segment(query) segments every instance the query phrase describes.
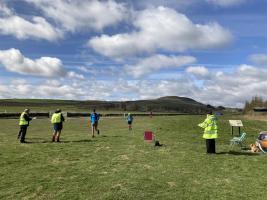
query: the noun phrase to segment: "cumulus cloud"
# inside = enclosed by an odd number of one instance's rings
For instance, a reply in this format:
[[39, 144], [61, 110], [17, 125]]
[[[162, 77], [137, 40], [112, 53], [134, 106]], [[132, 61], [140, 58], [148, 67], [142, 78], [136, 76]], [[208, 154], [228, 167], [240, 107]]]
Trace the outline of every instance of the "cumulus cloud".
[[195, 24], [184, 15], [170, 8], [162, 7], [158, 7], [137, 12], [133, 25], [135, 26], [136, 30], [130, 33], [123, 33], [110, 36], [103, 34], [103, 35], [91, 38], [88, 42], [88, 46], [92, 47], [96, 52], [109, 57], [123, 57], [123, 56], [140, 54], [146, 52], [154, 52], [158, 50], [164, 50], [176, 52], [182, 52], [191, 49], [199, 49], [218, 48], [230, 43], [232, 39], [231, 33], [215, 22], [213, 23], [201, 25], [202, 24]]
[[193, 83], [186, 79], [182, 79], [184, 80], [168, 81], [163, 80], [157, 81], [152, 81], [140, 80], [136, 81], [116, 80], [112, 81], [108, 80], [89, 80], [86, 82], [75, 82], [67, 83], [62, 81], [48, 80], [44, 82], [40, 82], [39, 84], [32, 84], [25, 80], [24, 83], [12, 82], [8, 85], [0, 85], [0, 91], [6, 91], [0, 94], [0, 98], [25, 98], [25, 96], [28, 98], [48, 98], [71, 99], [75, 99], [86, 100], [91, 99], [112, 100], [116, 100], [147, 99], [155, 98], [163, 96], [171, 95], [192, 96], [193, 92], [197, 90]]
[[1, 3], [0, 6], [0, 12], [1, 10], [0, 19], [0, 34], [5, 35], [11, 35], [19, 39], [33, 39], [31, 38], [38, 39], [42, 39], [50, 41], [54, 41], [64, 36], [63, 35], [63, 34], [59, 29], [55, 28], [42, 17], [36, 16], [31, 17], [31, 19], [27, 20], [17, 15], [12, 11], [3, 3]]
[[229, 7], [239, 5], [245, 2], [247, 0], [205, 0], [208, 2], [218, 6], [225, 7]]
[[207, 78], [210, 74], [209, 70], [206, 67], [202, 66], [191, 66], [187, 68], [186, 67], [186, 71], [187, 73], [195, 75], [196, 77], [203, 78]]
[[71, 78], [83, 80], [85, 80], [85, 79], [84, 75], [80, 74], [77, 73], [73, 71], [69, 71], [67, 74], [68, 77]]
[[12, 14], [12, 11], [3, 3], [5, 2], [0, 2], [0, 16], [7, 16]]
[[151, 7], [151, 5], [156, 6], [164, 6], [174, 8], [184, 8], [194, 4], [198, 2], [198, 0], [143, 0], [141, 1], [137, 1], [135, 2], [138, 6], [148, 8], [146, 7]]
[[177, 79], [169, 80], [125, 80], [121, 79], [113, 80], [86, 80], [82, 81], [74, 80], [67, 82], [63, 80], [47, 80], [47, 81], [33, 84], [26, 80], [13, 81], [7, 85], [0, 84], [0, 98], [49, 98], [72, 99], [79, 99], [83, 100], [88, 99], [115, 100], [151, 99], [171, 95], [188, 97], [204, 103], [219, 106], [219, 105], [236, 107], [234, 106], [242, 107], [246, 100], [250, 100], [255, 95], [261, 96], [265, 99], [267, 99], [267, 83], [266, 78], [267, 74], [267, 70], [247, 65], [240, 65], [235, 71], [226, 73], [221, 71], [211, 72], [211, 76], [207, 79], [203, 79], [203, 84], [199, 85], [198, 80], [194, 80], [189, 76], [181, 75]]
[[32, 3], [38, 8], [42, 10], [45, 15], [49, 18], [53, 20], [65, 29], [65, 30], [73, 32], [85, 29], [101, 30], [105, 27], [115, 25], [124, 19], [126, 15], [126, 9], [123, 4], [120, 4], [112, 0], [107, 1], [87, 0], [74, 0], [70, 1], [60, 0], [26, 0], [27, 2]]
[[249, 59], [254, 63], [257, 65], [262, 66], [267, 66], [267, 54], [254, 54], [250, 56]]
[[84, 75], [78, 73], [74, 71], [66, 71], [61, 60], [57, 58], [51, 57], [43, 57], [33, 60], [24, 56], [18, 49], [10, 48], [12, 49], [6, 50], [0, 50], [0, 63], [4, 66], [6, 70], [17, 73], [27, 75], [32, 75], [48, 77], [66, 77], [72, 79], [78, 79], [83, 80], [85, 79]]
[[90, 74], [94, 76], [98, 76], [115, 77], [117, 78], [121, 76], [125, 75], [123, 71], [120, 66], [103, 66], [99, 67], [95, 66], [80, 66], [76, 68], [83, 73]]
[[38, 59], [34, 60], [28, 58], [23, 56], [22, 54], [19, 50], [12, 48], [13, 49], [5, 50], [0, 50], [0, 62], [8, 71], [17, 72], [15, 73], [34, 75], [51, 77], [49, 76], [65, 76], [66, 73], [63, 67], [62, 61], [61, 60], [57, 58], [47, 57], [42, 57]]
[[12, 35], [19, 39], [27, 39], [31, 38], [40, 39], [44, 39], [50, 41], [54, 41], [62, 37], [63, 34], [57, 29], [56, 29], [49, 24], [44, 18], [40, 17], [33, 17], [31, 21], [28, 21], [18, 16], [11, 16], [4, 18], [0, 19], [0, 34], [7, 35]]
[[219, 105], [232, 106], [242, 107], [245, 101], [250, 99], [254, 96], [261, 96], [267, 100], [267, 92], [266, 88], [267, 84], [266, 78], [267, 74], [267, 70], [244, 64], [239, 66], [235, 71], [227, 73], [223, 72], [217, 72], [212, 76], [210, 80], [207, 80], [201, 88], [199, 93], [196, 97], [197, 100], [201, 99], [201, 101], [215, 105]]
[[136, 64], [134, 65], [126, 65], [125, 68], [126, 72], [130, 75], [136, 78], [140, 77], [142, 76], [162, 69], [175, 68], [179, 67], [196, 62], [196, 58], [191, 56], [167, 56], [158, 54], [141, 60]]

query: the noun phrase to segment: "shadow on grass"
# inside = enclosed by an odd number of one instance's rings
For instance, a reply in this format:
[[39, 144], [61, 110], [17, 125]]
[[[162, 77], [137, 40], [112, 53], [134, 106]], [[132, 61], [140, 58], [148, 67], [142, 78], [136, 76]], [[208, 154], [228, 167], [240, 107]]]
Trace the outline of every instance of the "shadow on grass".
[[215, 154], [218, 155], [234, 155], [238, 156], [242, 155], [253, 156], [257, 156], [261, 154], [257, 153], [247, 152], [233, 151], [229, 151], [227, 152], [219, 152]]
[[52, 143], [50, 144], [57, 143], [81, 143], [94, 142], [98, 140], [93, 139], [95, 140], [87, 139], [79, 140], [69, 141], [65, 141], [63, 140], [59, 142], [53, 142], [49, 140], [50, 141], [35, 141], [31, 139], [30, 141], [26, 141], [25, 143], [28, 144], [37, 144], [40, 143], [38, 144]]
[[[98, 141], [94, 139], [93, 140], [89, 139], [82, 139], [84, 140], [80, 140], [70, 141], [68, 142], [79, 143], [92, 142]], [[66, 142], [67, 142], [67, 141], [66, 140]]]
[[100, 135], [100, 137], [111, 137], [118, 138], [116, 137], [121, 137], [123, 136], [115, 135], [110, 136], [104, 135]]
[[30, 140], [32, 141], [26, 141], [23, 143], [28, 144], [34, 144], [41, 143], [39, 144], [48, 143], [53, 143], [50, 141], [34, 141]]

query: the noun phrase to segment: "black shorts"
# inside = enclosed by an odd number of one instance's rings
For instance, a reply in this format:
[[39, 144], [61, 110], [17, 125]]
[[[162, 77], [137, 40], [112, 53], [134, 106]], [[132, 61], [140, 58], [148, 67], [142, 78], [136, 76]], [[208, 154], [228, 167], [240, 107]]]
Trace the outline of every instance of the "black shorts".
[[128, 121], [128, 125], [131, 125], [132, 123], [132, 121]]
[[62, 124], [63, 123], [55, 123], [54, 126], [54, 130], [57, 131], [61, 131], [63, 127]]
[[94, 121], [96, 122], [91, 122], [91, 126], [93, 127], [97, 127], [98, 125], [98, 121]]

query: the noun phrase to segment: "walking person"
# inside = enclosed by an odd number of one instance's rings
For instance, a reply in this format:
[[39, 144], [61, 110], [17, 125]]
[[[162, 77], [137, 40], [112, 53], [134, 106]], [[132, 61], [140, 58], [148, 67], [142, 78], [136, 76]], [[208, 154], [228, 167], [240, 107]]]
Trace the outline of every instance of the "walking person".
[[212, 111], [209, 111], [206, 118], [203, 122], [198, 125], [199, 126], [204, 129], [204, 131], [203, 138], [206, 139], [206, 145], [207, 153], [210, 154], [216, 154], [215, 139], [218, 138], [217, 129], [217, 119], [212, 113]]
[[133, 117], [131, 113], [128, 113], [127, 120], [129, 131], [133, 129], [132, 128]]
[[19, 119], [19, 123], [20, 129], [18, 134], [17, 139], [20, 139], [20, 143], [25, 143], [25, 139], [27, 131], [27, 129], [29, 125], [29, 123], [32, 119], [31, 117], [30, 119], [29, 112], [30, 114], [30, 109], [25, 109], [24, 112], [22, 112]]
[[95, 136], [95, 132], [97, 132], [98, 136], [100, 134], [100, 130], [98, 128], [98, 122], [100, 118], [100, 114], [96, 113], [96, 111], [94, 108], [93, 111], [90, 115], [90, 119], [92, 131], [92, 135], [93, 139]]
[[60, 138], [61, 132], [63, 128], [63, 122], [65, 121], [64, 117], [61, 112], [61, 109], [57, 109], [53, 114], [51, 120], [51, 122], [53, 125], [54, 130], [52, 138], [52, 142], [60, 142]]

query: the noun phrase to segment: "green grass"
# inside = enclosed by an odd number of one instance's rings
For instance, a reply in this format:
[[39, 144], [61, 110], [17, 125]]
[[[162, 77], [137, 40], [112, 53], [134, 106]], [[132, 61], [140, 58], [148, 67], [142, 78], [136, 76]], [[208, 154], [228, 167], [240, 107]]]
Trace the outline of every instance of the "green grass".
[[[205, 155], [205, 142], [202, 138], [202, 130], [196, 125], [203, 120], [205, 116], [178, 116], [176, 117], [136, 117], [133, 125], [135, 130], [128, 132], [126, 122], [121, 118], [102, 118], [100, 125], [101, 134], [93, 139], [89, 136], [90, 130], [86, 119], [70, 119], [66, 121], [62, 135], [62, 143], [50, 143], [52, 129], [48, 119], [33, 120], [27, 134], [27, 144], [20, 144], [16, 139], [18, 129], [17, 120], [0, 120], [1, 125], [0, 138], [0, 199], [90, 199], [94, 200], [103, 199], [117, 200], [122, 199], [146, 199], [150, 200], [157, 199], [167, 200], [180, 199], [212, 199], [264, 199], [266, 181], [265, 176], [267, 160], [265, 155], [250, 154], [237, 148], [233, 152], [229, 152], [229, 139], [231, 139], [230, 128], [228, 124], [228, 120], [239, 116], [226, 116], [219, 119], [220, 137], [217, 141], [217, 155]], [[245, 144], [253, 143], [259, 131], [266, 129], [266, 122], [243, 120], [248, 137]], [[148, 129], [153, 130], [156, 134], [158, 140], [165, 145], [161, 147], [155, 147], [143, 141], [143, 132]]]

